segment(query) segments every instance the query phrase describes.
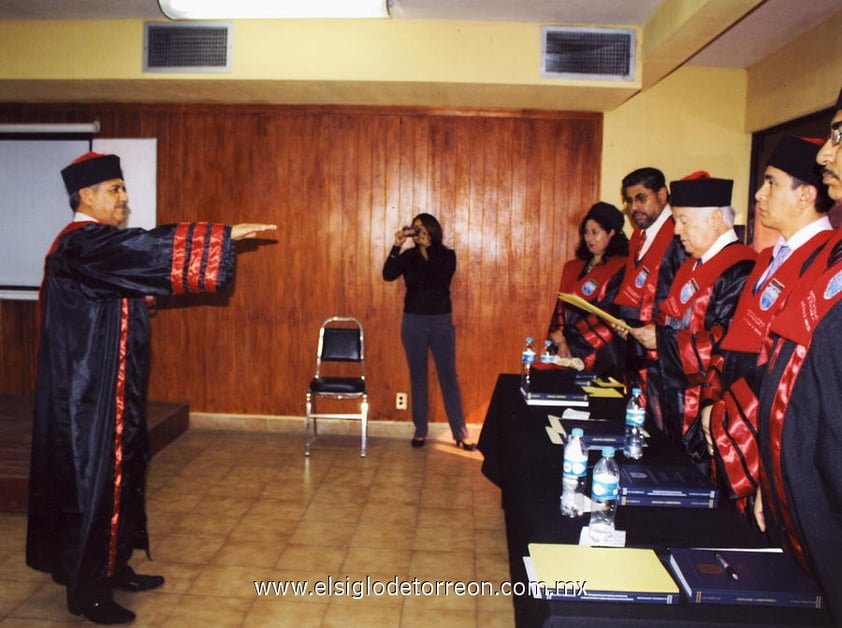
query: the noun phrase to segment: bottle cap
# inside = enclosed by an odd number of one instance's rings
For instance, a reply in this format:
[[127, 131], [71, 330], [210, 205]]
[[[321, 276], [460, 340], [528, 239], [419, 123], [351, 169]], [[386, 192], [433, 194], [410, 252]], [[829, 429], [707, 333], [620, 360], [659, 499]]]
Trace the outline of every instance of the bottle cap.
[[615, 455], [615, 448], [611, 446], [604, 446], [602, 449], [602, 456], [608, 458], [613, 458]]
[[584, 433], [583, 429], [581, 428], [573, 428], [571, 431], [571, 437], [583, 437]]

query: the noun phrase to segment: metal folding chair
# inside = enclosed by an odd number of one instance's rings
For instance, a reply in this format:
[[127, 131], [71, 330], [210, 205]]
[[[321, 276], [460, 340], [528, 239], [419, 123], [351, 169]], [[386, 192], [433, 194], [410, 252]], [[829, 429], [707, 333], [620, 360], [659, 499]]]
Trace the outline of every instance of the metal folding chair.
[[[309, 456], [311, 451], [311, 439], [317, 437], [317, 419], [338, 419], [359, 420], [361, 424], [361, 457], [366, 457], [368, 403], [366, 387], [364, 353], [364, 333], [360, 321], [351, 317], [332, 317], [324, 321], [320, 328], [316, 362], [315, 374], [310, 383], [306, 396], [305, 435], [305, 456]], [[321, 398], [359, 403], [359, 412], [317, 412], [317, 400]], [[312, 435], [309, 427], [312, 421]]]

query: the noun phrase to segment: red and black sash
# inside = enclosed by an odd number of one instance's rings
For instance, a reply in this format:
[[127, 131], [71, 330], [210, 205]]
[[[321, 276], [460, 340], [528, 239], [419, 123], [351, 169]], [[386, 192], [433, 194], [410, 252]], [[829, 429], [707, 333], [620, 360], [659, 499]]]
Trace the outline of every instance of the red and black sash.
[[682, 418], [682, 434], [686, 433], [698, 416], [701, 394], [701, 388], [707, 368], [711, 363], [714, 345], [722, 338], [713, 329], [709, 338], [695, 335], [705, 331], [705, 316], [716, 281], [726, 270], [739, 263], [756, 259], [755, 251], [744, 244], [731, 244], [723, 249], [704, 264], [698, 265], [696, 259], [690, 258], [680, 267], [668, 295], [659, 307], [659, 323], [666, 324], [670, 318], [682, 322], [689, 311], [686, 327], [677, 332], [676, 339], [683, 370], [688, 383], [684, 393], [684, 414]]
[[689, 330], [698, 331], [704, 328], [704, 315], [716, 280], [730, 267], [740, 262], [756, 260], [756, 254], [752, 248], [742, 244], [730, 244], [705, 263], [698, 265], [696, 259], [692, 258], [687, 259], [677, 272], [669, 293], [660, 306], [659, 314], [675, 319], [682, 320], [688, 310], [693, 309], [693, 314], [690, 319]]
[[[834, 232], [827, 230], [818, 233], [793, 252], [773, 275], [755, 293], [754, 288], [769, 265], [757, 264], [746, 282], [746, 286], [740, 298], [733, 320], [721, 346], [724, 350], [756, 353], [760, 351], [773, 319], [784, 306], [789, 296], [799, 282], [804, 264], [810, 256], [827, 243]], [[759, 260], [771, 259], [773, 246], [760, 253]]]
[[[822, 262], [823, 255], [810, 266], [812, 268], [818, 265], [821, 272], [814, 281], [809, 281], [806, 273], [802, 288], [793, 291], [782, 310], [774, 319], [771, 326], [771, 332], [809, 349], [815, 329], [825, 315], [842, 297], [842, 264], [837, 264], [827, 270]], [[832, 249], [832, 242], [824, 248]]]
[[[837, 232], [811, 266], [800, 287], [793, 291], [783, 309], [773, 320], [770, 331], [784, 339], [793, 341], [796, 345], [782, 373], [770, 410], [768, 432], [771, 466], [762, 477], [762, 490], [777, 500], [779, 508], [777, 513], [780, 517], [788, 539], [801, 563], [806, 567], [802, 544], [797, 535], [784, 487], [781, 452], [784, 423], [792, 392], [812, 342], [815, 330], [824, 317], [842, 298], [842, 264], [838, 263], [827, 269], [827, 263], [836, 243], [842, 240], [842, 234]], [[780, 349], [784, 343], [779, 341], [769, 361], [770, 371], [779, 357]]]
[[620, 270], [626, 262], [626, 257], [610, 257], [605, 262], [594, 267], [589, 273], [580, 277], [586, 262], [582, 260], [574, 260], [579, 263], [568, 262], [564, 268], [559, 288], [559, 292], [566, 292], [575, 294], [591, 303], [597, 303], [604, 300], [608, 283]]
[[755, 494], [760, 475], [760, 457], [757, 438], [757, 419], [759, 402], [754, 392], [743, 377], [730, 386], [719, 401], [715, 403], [711, 410], [710, 429], [724, 473], [730, 487], [731, 497], [738, 499], [750, 497]]
[[[711, 382], [712, 369], [705, 381], [710, 384], [711, 395], [716, 399], [711, 412], [710, 429], [724, 474], [729, 484], [732, 498], [737, 499], [738, 506], [745, 505], [745, 498], [754, 495], [760, 478], [760, 459], [757, 436], [759, 400], [744, 377], [732, 383], [729, 390], [722, 392], [717, 382]], [[766, 341], [772, 322], [798, 284], [804, 263], [826, 244], [834, 232], [827, 230], [815, 235], [792, 253], [772, 277], [767, 279], [758, 291], [754, 289], [769, 265], [756, 265], [746, 283], [729, 330], [721, 344], [723, 350], [760, 353]], [[769, 247], [760, 253], [760, 259], [771, 259], [773, 247]], [[760, 363], [767, 361], [764, 354]]]
[[[805, 560], [803, 547], [798, 537], [787, 499], [783, 477], [781, 451], [784, 421], [791, 394], [807, 353], [807, 348], [803, 345], [797, 345], [794, 350], [782, 374], [770, 413], [768, 431], [768, 439], [770, 446], [771, 467], [761, 474], [761, 486], [765, 495], [773, 496], [777, 502], [777, 514], [784, 529], [788, 541], [803, 567], [809, 571]], [[774, 364], [778, 352], [769, 363]], [[784, 343], [779, 343], [779, 347]]]
[[[606, 262], [595, 267], [586, 275], [580, 278], [577, 276], [566, 291], [574, 293], [591, 303], [598, 303], [604, 301], [608, 284], [615, 275], [621, 271], [626, 262], [626, 257], [610, 257]], [[596, 361], [596, 352], [606, 346], [613, 338], [613, 331], [594, 315], [590, 314], [577, 321], [576, 328], [582, 337], [594, 351], [584, 359], [586, 368], [593, 368]]]
[[[593, 303], [598, 303], [604, 300], [609, 282], [616, 274], [621, 271], [626, 262], [626, 257], [610, 257], [602, 264], [597, 265], [588, 273], [580, 277], [586, 264], [584, 260], [572, 260], [565, 264], [558, 291], [576, 294], [587, 301]], [[587, 315], [579, 320], [576, 324], [576, 328], [583, 338], [595, 351], [584, 358], [585, 368], [592, 368], [596, 360], [596, 352], [608, 344], [613, 338], [613, 331], [593, 315]], [[563, 322], [565, 304], [559, 300], [559, 314], [557, 318], [559, 323]]]
[[660, 228], [644, 257], [638, 261], [638, 254], [643, 244], [643, 230], [637, 229], [633, 232], [630, 244], [630, 253], [626, 263], [625, 275], [618, 294], [615, 300], [615, 304], [639, 309], [638, 318], [642, 321], [647, 322], [651, 321], [654, 313], [655, 301], [660, 266], [673, 240], [675, 224], [673, 217], [669, 217]]

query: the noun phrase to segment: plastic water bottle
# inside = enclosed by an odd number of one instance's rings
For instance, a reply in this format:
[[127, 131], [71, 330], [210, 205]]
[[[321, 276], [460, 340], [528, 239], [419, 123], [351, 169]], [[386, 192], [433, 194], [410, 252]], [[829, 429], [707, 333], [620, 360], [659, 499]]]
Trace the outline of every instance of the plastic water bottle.
[[591, 495], [592, 502], [589, 526], [589, 534], [593, 543], [598, 545], [610, 544], [613, 539], [615, 528], [615, 518], [619, 492], [619, 469], [614, 457], [615, 451], [613, 447], [607, 446], [602, 448], [602, 457], [595, 466], [593, 471]]
[[545, 347], [543, 351], [540, 355], [540, 362], [546, 364], [554, 362], [554, 356], [550, 350], [551, 345], [552, 347], [553, 341], [548, 339], [545, 342]]
[[638, 387], [633, 387], [631, 397], [626, 407], [625, 420], [625, 436], [623, 452], [625, 457], [636, 460], [642, 457], [646, 439], [644, 430], [645, 412], [641, 395], [641, 389]]
[[531, 367], [535, 360], [536, 353], [532, 345], [533, 341], [533, 337], [527, 337], [525, 347], [522, 353], [522, 382], [528, 385], [530, 380]]
[[585, 484], [587, 472], [588, 455], [583, 439], [584, 431], [580, 428], [575, 428], [571, 430], [570, 436], [564, 448], [561, 504], [561, 514], [566, 517], [578, 517], [584, 513], [585, 495]]

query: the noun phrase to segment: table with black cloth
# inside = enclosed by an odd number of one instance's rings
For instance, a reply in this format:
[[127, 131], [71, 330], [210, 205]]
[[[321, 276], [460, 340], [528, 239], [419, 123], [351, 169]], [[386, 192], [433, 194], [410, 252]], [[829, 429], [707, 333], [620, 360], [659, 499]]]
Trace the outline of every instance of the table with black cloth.
[[[523, 560], [530, 542], [577, 544], [581, 528], [588, 523], [588, 515], [573, 520], [560, 515], [560, 498], [563, 452], [561, 446], [552, 444], [547, 436], [548, 414], [560, 415], [564, 408], [526, 405], [519, 391], [520, 375], [501, 374], [496, 382], [479, 441], [479, 448], [484, 457], [482, 473], [500, 488], [505, 518], [511, 582], [528, 583]], [[674, 605], [539, 600], [527, 595], [513, 597], [516, 623], [519, 628], [542, 626], [827, 626], [832, 625], [828, 612], [822, 610], [759, 606], [692, 604], [682, 597], [682, 603]], [[619, 506], [616, 517], [616, 529], [626, 531], [626, 546], [653, 548], [664, 561], [669, 547], [763, 547], [767, 545], [764, 536], [729, 504], [727, 498], [721, 498], [718, 509]], [[686, 456], [668, 441], [653, 434], [642, 460], [672, 464], [693, 464]], [[610, 418], [622, 423], [624, 403], [618, 400], [592, 399], [589, 409], [593, 418]], [[599, 453], [592, 451], [591, 464]], [[618, 450], [618, 463], [625, 460]]]

